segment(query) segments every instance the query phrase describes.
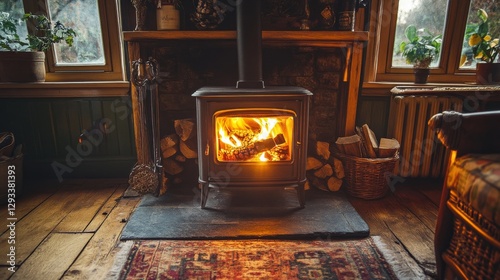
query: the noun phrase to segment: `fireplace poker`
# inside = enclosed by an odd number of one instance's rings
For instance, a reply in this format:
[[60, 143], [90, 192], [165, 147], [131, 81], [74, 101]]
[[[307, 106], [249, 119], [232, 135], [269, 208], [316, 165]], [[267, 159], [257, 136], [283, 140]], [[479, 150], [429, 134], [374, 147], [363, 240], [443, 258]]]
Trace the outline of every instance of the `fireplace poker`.
[[[161, 160], [160, 151], [160, 134], [159, 117], [159, 113], [158, 92], [157, 87], [150, 87], [150, 98], [151, 124], [152, 134], [153, 152], [154, 170], [157, 175], [157, 179], [159, 183], [163, 181], [163, 168]], [[152, 78], [151, 82], [156, 82], [159, 67], [157, 61], [153, 59], [151, 59], [146, 62], [147, 67]], [[157, 187], [155, 194], [159, 195], [162, 191], [160, 187]]]
[[151, 161], [151, 153], [148, 134], [148, 123], [145, 111], [145, 101], [147, 98], [147, 93], [151, 83], [156, 81], [156, 64], [148, 60], [145, 64], [140, 58], [132, 63], [132, 73], [131, 77], [133, 82], [137, 89], [137, 97], [140, 120], [141, 121], [138, 126], [140, 144], [142, 151], [142, 156], [131, 170], [129, 177], [129, 184], [134, 190], [140, 193], [152, 193], [157, 189], [159, 182], [157, 173], [156, 162]]

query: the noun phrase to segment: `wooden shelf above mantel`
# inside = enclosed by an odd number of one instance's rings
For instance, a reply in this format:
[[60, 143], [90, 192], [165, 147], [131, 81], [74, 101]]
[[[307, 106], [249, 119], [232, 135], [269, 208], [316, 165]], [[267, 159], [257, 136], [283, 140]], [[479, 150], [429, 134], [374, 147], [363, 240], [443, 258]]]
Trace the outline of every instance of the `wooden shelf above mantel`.
[[[262, 38], [263, 42], [270, 41], [294, 41], [299, 42], [304, 41], [319, 42], [323, 41], [336, 42], [363, 42], [368, 40], [368, 32], [356, 31], [358, 32], [340, 31], [262, 31]], [[123, 39], [128, 42], [137, 41], [160, 40], [236, 40], [236, 31], [188, 31], [181, 30], [177, 31], [127, 31], [123, 32]]]

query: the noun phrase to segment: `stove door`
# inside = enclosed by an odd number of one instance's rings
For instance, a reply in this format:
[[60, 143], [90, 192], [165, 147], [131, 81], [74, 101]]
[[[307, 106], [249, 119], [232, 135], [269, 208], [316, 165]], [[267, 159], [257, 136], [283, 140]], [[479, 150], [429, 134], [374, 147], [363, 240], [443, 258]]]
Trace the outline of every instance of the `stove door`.
[[302, 145], [307, 134], [307, 120], [303, 120], [304, 104], [299, 100], [294, 99], [275, 102], [257, 102], [253, 101], [239, 102], [210, 102], [206, 108], [209, 114], [205, 121], [206, 126], [202, 130], [206, 136], [205, 143], [207, 143], [202, 156], [208, 168], [203, 171], [200, 177], [205, 181], [219, 185], [244, 184], [273, 184], [294, 183], [305, 181], [305, 149]]

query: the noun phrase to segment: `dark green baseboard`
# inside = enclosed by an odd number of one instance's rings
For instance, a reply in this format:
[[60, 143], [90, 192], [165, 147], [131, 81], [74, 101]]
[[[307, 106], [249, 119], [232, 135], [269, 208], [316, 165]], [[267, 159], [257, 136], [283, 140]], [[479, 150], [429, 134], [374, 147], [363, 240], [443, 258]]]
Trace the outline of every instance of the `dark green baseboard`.
[[56, 179], [60, 181], [71, 178], [127, 178], [132, 168], [138, 159], [134, 158], [102, 158], [94, 159], [91, 158], [87, 159], [83, 159], [79, 164], [75, 164], [73, 168], [67, 164], [64, 159], [53, 159], [35, 160], [25, 159], [23, 167], [24, 178], [31, 179]]

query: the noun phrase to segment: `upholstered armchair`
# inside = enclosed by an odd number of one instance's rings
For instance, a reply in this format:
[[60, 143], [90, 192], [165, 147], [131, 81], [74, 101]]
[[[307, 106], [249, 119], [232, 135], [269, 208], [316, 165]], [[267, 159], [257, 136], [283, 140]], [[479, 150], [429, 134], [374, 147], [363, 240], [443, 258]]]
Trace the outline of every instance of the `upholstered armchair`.
[[439, 209], [435, 235], [435, 251], [438, 274], [441, 279], [451, 279], [455, 277], [463, 279], [500, 279], [500, 111], [495, 111], [472, 113], [461, 113], [448, 111], [432, 116], [428, 126], [436, 131], [439, 140], [450, 150], [450, 160], [446, 173]]

